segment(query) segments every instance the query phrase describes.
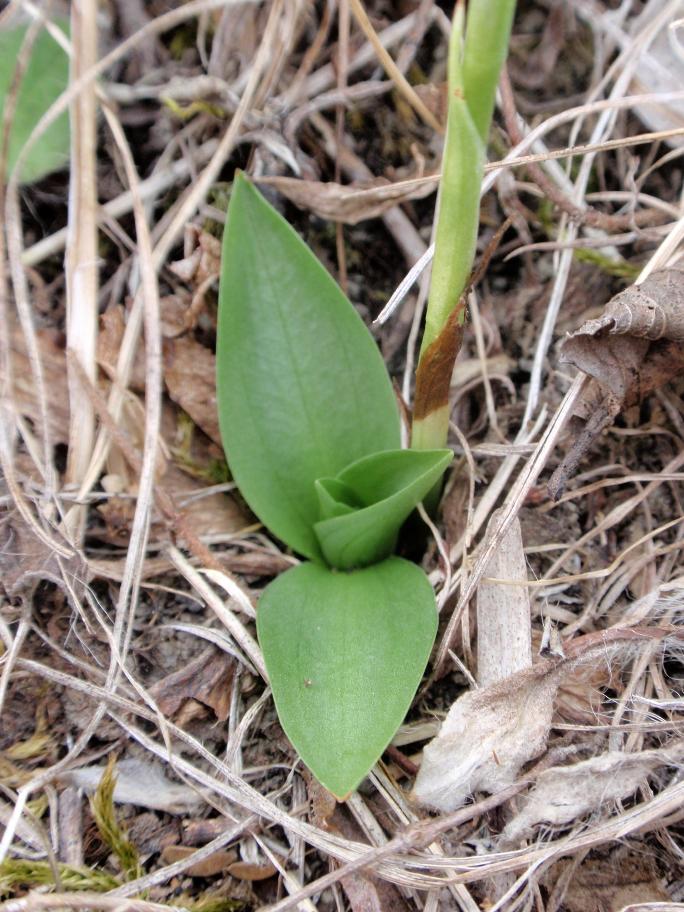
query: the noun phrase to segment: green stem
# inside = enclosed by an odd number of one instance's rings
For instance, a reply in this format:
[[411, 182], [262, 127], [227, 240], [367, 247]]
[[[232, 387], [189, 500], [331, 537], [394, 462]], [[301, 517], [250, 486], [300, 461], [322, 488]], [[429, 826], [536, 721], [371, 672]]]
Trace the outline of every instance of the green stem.
[[466, 99], [471, 116], [483, 143], [487, 144], [494, 107], [496, 90], [502, 67], [507, 57], [509, 40], [515, 9], [515, 0], [471, 0], [468, 6], [467, 29], [462, 68]]
[[506, 54], [516, 0], [469, 0], [467, 19], [464, 2], [458, 2], [454, 14], [448, 61], [448, 110], [433, 264], [425, 327], [417, 373], [412, 432], [412, 447], [420, 449], [443, 447], [447, 441], [449, 414], [449, 382], [461, 341], [465, 316], [465, 290], [473, 267], [479, 221], [480, 192], [485, 160], [485, 147], [491, 121], [498, 78]]

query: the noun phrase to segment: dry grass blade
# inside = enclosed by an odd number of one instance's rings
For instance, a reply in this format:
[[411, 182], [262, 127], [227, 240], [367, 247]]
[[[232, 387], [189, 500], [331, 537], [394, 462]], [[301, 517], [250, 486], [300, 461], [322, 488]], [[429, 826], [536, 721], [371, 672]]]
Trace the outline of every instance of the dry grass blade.
[[41, 912], [41, 910], [55, 910], [68, 908], [77, 910], [90, 909], [97, 909], [106, 912], [168, 912], [178, 907], [139, 899], [124, 899], [107, 896], [98, 896], [92, 893], [69, 892], [62, 894], [56, 893], [49, 895], [36, 893], [32, 893], [21, 899], [10, 900], [0, 905], [3, 912]]
[[391, 79], [396, 83], [398, 89], [410, 104], [429, 126], [439, 133], [443, 133], [443, 127], [431, 112], [416, 94], [415, 91], [406, 79], [380, 41], [371, 23], [361, 0], [349, 0], [352, 9], [359, 25], [370, 42]]
[[[99, 277], [97, 242], [97, 181], [96, 166], [97, 144], [97, 103], [95, 86], [90, 82], [75, 98], [71, 107], [71, 182], [66, 264], [66, 344], [91, 382], [95, 384], [96, 374], [95, 358], [98, 318], [97, 304]], [[81, 480], [91, 458], [95, 432], [95, 417], [92, 405], [73, 371], [69, 371], [69, 403], [70, 419], [68, 459], [64, 483], [73, 489]], [[71, 5], [72, 80], [77, 80], [97, 63], [98, 51], [97, 4], [89, 0], [78, 0]], [[67, 513], [65, 520], [67, 534], [79, 544], [85, 531], [86, 511], [81, 505], [75, 505]]]

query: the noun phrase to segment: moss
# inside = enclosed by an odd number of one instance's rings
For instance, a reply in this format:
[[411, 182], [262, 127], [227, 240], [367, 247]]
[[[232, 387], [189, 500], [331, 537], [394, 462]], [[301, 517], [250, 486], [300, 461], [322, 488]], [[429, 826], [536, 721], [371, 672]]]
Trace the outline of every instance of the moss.
[[91, 810], [101, 838], [117, 859], [125, 879], [130, 880], [141, 876], [142, 871], [137, 848], [128, 838], [127, 832], [118, 820], [114, 806], [113, 797], [116, 780], [115, 771], [115, 761], [111, 757], [97, 789], [90, 801]]
[[[57, 887], [53, 868], [49, 862], [9, 858], [0, 864], [0, 898], [14, 895], [18, 889], [34, 889], [40, 887]], [[60, 880], [60, 888], [67, 891], [81, 891], [104, 892], [121, 886], [117, 878], [105, 872], [91, 868], [76, 868], [59, 862], [56, 867]]]

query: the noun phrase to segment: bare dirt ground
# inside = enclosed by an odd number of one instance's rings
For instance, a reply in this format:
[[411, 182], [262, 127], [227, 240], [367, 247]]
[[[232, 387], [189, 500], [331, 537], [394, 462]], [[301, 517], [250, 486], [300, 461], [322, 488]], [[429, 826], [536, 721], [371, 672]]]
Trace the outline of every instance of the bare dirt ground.
[[[469, 305], [469, 326], [452, 381], [454, 463], [436, 524], [407, 533], [402, 548], [430, 572], [442, 614], [433, 660], [404, 727], [360, 790], [340, 806], [307, 774], [279, 727], [255, 637], [255, 605], [265, 584], [297, 561], [266, 534], [236, 492], [223, 457], [216, 418], [214, 364], [220, 239], [234, 169], [244, 168], [307, 240], [370, 325], [430, 243], [442, 143], [446, 43], [452, 6], [432, 0], [95, 1], [79, 0], [84, 26], [72, 30], [74, 119], [71, 168], [26, 187], [11, 181], [3, 195], [4, 242], [0, 259], [1, 501], [0, 540], [0, 895], [6, 912], [64, 909], [219, 912], [240, 909], [605, 912], [684, 908], [682, 588], [684, 425], [683, 284], [676, 268], [684, 231], [682, 156], [684, 145], [682, 2], [593, 0], [520, 2], [490, 145], [480, 227], [480, 252], [507, 218], [511, 221]], [[371, 326], [408, 410], [426, 291], [422, 273], [383, 323]], [[608, 300], [640, 279], [651, 283], [651, 298], [631, 294], [616, 318], [605, 317]]]

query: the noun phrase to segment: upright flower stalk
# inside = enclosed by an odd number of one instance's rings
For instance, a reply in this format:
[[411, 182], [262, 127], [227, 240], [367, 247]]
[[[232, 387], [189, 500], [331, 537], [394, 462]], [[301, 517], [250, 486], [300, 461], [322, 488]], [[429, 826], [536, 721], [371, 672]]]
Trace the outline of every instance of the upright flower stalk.
[[484, 170], [486, 144], [491, 122], [499, 73], [506, 57], [516, 0], [470, 0], [466, 14], [465, 3], [459, 0], [454, 13], [448, 60], [448, 103], [447, 126], [438, 203], [438, 218], [425, 328], [417, 370], [411, 442], [414, 449], [431, 449], [445, 446], [448, 434], [450, 377], [462, 340], [466, 308], [466, 293], [475, 255], [480, 205], [480, 188]]

